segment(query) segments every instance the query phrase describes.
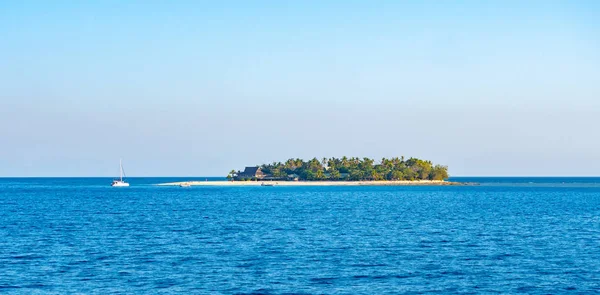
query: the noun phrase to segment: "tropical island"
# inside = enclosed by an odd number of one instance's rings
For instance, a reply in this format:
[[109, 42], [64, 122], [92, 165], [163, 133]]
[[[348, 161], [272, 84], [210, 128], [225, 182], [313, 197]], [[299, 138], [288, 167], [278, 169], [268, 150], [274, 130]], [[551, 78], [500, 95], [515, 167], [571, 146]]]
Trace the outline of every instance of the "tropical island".
[[320, 161], [316, 158], [306, 161], [299, 159], [289, 159], [285, 163], [277, 162], [250, 167], [246, 167], [244, 171], [238, 171], [232, 170], [227, 177], [229, 180], [242, 181], [255, 181], [259, 180], [280, 181], [380, 181], [386, 180], [391, 181], [400, 181], [433, 180], [442, 181], [448, 178], [448, 166], [436, 165], [429, 161], [413, 158], [406, 160], [402, 157], [389, 159], [383, 158], [377, 165], [373, 159], [352, 157], [352, 158], [343, 157], [341, 158], [324, 158]]
[[168, 183], [163, 185], [176, 185], [185, 186], [200, 185], [204, 186], [227, 185], [253, 186], [258, 185], [358, 185], [455, 185], [460, 183], [448, 182], [448, 167], [443, 165], [435, 165], [430, 161], [414, 158], [397, 157], [388, 159], [384, 158], [377, 162], [373, 158], [343, 157], [341, 158], [324, 158], [320, 160], [316, 158], [306, 161], [299, 159], [290, 159], [283, 163], [277, 162], [255, 166], [248, 166], [242, 171], [231, 170], [227, 176], [227, 181], [200, 181]]

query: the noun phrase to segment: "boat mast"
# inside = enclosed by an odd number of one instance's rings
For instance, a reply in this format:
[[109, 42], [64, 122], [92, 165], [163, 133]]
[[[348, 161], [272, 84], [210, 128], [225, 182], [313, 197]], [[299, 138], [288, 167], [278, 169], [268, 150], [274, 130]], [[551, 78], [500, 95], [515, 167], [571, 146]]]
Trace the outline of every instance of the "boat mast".
[[123, 180], [123, 174], [122, 163], [122, 159], [120, 159], [120, 179], [122, 183]]

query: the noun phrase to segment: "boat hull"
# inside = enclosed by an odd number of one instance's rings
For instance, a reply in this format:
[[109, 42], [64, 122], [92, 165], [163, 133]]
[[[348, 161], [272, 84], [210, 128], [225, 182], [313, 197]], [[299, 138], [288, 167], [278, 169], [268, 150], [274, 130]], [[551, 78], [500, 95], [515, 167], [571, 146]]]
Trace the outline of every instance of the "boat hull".
[[129, 187], [129, 183], [123, 182], [114, 182], [110, 185], [113, 187]]

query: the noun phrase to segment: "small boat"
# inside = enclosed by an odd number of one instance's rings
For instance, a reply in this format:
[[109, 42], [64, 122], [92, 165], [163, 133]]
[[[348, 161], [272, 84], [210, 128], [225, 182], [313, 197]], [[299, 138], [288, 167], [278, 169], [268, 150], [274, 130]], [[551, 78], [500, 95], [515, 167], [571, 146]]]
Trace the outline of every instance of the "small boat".
[[261, 186], [269, 186], [270, 187], [275, 185], [271, 183], [263, 183], [265, 182], [261, 183]]
[[182, 183], [178, 186], [183, 187], [191, 187], [191, 184], [187, 182], [183, 182], [185, 183]]
[[128, 187], [129, 185], [129, 183], [128, 183], [123, 180], [124, 174], [124, 172], [122, 164], [122, 160], [120, 160], [120, 179], [114, 180], [113, 181], [111, 185], [111, 186], [116, 187]]

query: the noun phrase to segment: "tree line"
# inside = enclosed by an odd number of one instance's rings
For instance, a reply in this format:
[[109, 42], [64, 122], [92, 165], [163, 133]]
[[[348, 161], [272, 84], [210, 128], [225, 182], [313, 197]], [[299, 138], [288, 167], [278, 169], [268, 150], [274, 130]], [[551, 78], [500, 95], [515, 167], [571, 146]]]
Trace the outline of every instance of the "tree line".
[[[448, 178], [448, 170], [447, 166], [439, 165], [435, 165], [430, 161], [413, 158], [405, 159], [404, 157], [386, 158], [382, 158], [380, 162], [376, 163], [374, 159], [353, 157], [349, 158], [345, 156], [341, 158], [323, 158], [320, 160], [316, 158], [306, 161], [299, 159], [289, 159], [284, 163], [280, 162], [276, 162], [259, 166], [264, 174], [273, 179], [288, 179], [292, 177], [296, 177], [300, 180], [339, 180], [362, 181], [385, 180], [443, 180]], [[240, 172], [232, 170], [228, 176], [228, 179], [235, 178]]]

